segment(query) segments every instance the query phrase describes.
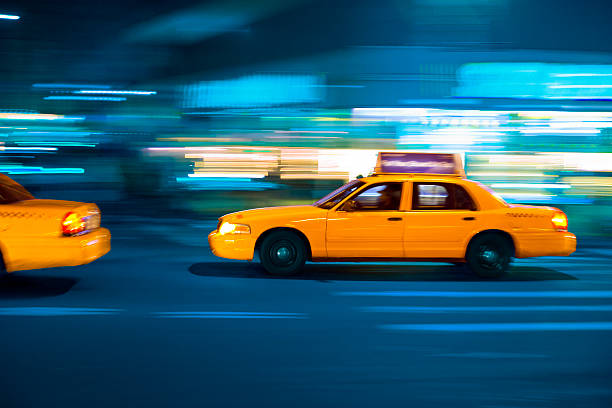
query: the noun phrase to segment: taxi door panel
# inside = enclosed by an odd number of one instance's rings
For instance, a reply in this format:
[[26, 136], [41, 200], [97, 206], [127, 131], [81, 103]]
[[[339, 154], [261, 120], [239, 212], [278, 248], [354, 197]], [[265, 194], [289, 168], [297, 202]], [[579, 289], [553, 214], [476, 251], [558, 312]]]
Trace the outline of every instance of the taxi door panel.
[[474, 201], [464, 188], [454, 183], [446, 182], [423, 182], [412, 182], [411, 209], [406, 213], [404, 244], [405, 253], [407, 257], [422, 258], [460, 258], [464, 256], [466, 239], [470, 237], [480, 222]]
[[465, 242], [477, 228], [478, 220], [478, 212], [461, 210], [455, 211], [448, 210], [444, 211], [408, 211], [405, 216], [405, 224], [404, 246], [406, 257], [423, 258], [460, 258], [464, 256], [465, 250]]
[[328, 214], [326, 239], [327, 243], [327, 257], [404, 257], [403, 239], [404, 231], [404, 211], [357, 211], [351, 212], [330, 210]]

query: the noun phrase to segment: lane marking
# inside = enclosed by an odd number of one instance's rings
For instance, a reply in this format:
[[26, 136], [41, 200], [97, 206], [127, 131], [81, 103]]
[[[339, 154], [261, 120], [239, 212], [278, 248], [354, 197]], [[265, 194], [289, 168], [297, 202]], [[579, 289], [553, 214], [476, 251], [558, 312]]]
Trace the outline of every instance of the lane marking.
[[534, 305], [530, 306], [457, 306], [455, 307], [437, 306], [368, 306], [355, 308], [367, 312], [398, 313], [421, 313], [430, 314], [454, 312], [464, 312], [468, 313], [473, 312], [570, 312], [577, 311], [581, 312], [604, 311], [612, 311], [612, 305]]
[[551, 263], [568, 262], [584, 260], [599, 261], [606, 261], [605, 257], [597, 256], [590, 256], [587, 255], [583, 256], [574, 256], [570, 257], [565, 260], [562, 260], [556, 257], [547, 258], [545, 257], [539, 257], [536, 259], [517, 259], [512, 263], [519, 264], [532, 264], [536, 263], [543, 264]]
[[62, 307], [5, 307], [0, 309], [0, 316], [55, 316], [104, 315], [111, 315], [120, 313], [124, 311], [123, 309], [95, 308], [84, 308]]
[[306, 314], [302, 313], [289, 313], [255, 312], [221, 312], [199, 311], [191, 311], [187, 312], [153, 312], [152, 315], [157, 318], [189, 318], [212, 319], [304, 319], [309, 317]]
[[399, 297], [434, 297], [457, 298], [612, 298], [612, 291], [523, 291], [519, 292], [501, 291], [467, 291], [463, 292], [455, 291], [355, 291], [334, 292], [333, 294], [339, 296], [376, 296]]
[[384, 330], [403, 331], [423, 331], [446, 332], [510, 332], [533, 331], [607, 331], [612, 330], [612, 322], [606, 321], [601, 322], [533, 322], [511, 323], [460, 323], [438, 324], [391, 324], [379, 325], [378, 327]]
[[440, 357], [449, 357], [470, 358], [493, 359], [501, 359], [499, 358], [508, 359], [531, 358], [548, 358], [548, 355], [540, 354], [515, 353], [497, 352], [466, 352], [464, 353], [444, 353], [434, 354], [431, 356]]

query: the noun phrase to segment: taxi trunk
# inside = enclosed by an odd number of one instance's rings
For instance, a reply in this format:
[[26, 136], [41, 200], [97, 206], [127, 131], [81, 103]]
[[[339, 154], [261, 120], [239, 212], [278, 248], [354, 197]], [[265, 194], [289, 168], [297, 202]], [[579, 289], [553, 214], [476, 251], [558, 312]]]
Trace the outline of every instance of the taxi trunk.
[[100, 210], [95, 204], [69, 201], [40, 199], [28, 199], [8, 204], [3, 204], [0, 208], [0, 245], [4, 267], [8, 272], [50, 267], [79, 265], [90, 262], [102, 256], [110, 250], [110, 231], [100, 227]]

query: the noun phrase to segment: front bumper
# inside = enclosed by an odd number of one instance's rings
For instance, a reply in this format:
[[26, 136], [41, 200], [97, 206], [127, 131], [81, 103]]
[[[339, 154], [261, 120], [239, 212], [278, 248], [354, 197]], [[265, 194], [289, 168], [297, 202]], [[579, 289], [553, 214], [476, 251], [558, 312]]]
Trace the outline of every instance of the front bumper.
[[568, 232], [562, 232], [550, 231], [552, 232], [533, 233], [529, 233], [517, 236], [517, 258], [544, 256], [569, 256], [576, 250], [577, 240], [575, 234]]
[[208, 235], [208, 240], [210, 248], [214, 255], [223, 258], [241, 260], [253, 260], [255, 241], [250, 235], [232, 234], [220, 235], [216, 229]]

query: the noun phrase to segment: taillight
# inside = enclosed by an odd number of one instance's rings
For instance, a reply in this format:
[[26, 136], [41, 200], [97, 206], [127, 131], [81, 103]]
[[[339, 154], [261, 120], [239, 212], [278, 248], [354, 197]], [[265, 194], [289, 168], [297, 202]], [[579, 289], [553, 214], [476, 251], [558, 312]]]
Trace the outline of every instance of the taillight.
[[86, 230], [86, 217], [83, 217], [73, 212], [68, 212], [65, 216], [61, 223], [62, 231], [64, 235], [73, 235], [78, 234]]
[[558, 231], [567, 231], [568, 227], [568, 222], [566, 214], [560, 211], [553, 213], [552, 221], [551, 219], [553, 226], [553, 228]]

